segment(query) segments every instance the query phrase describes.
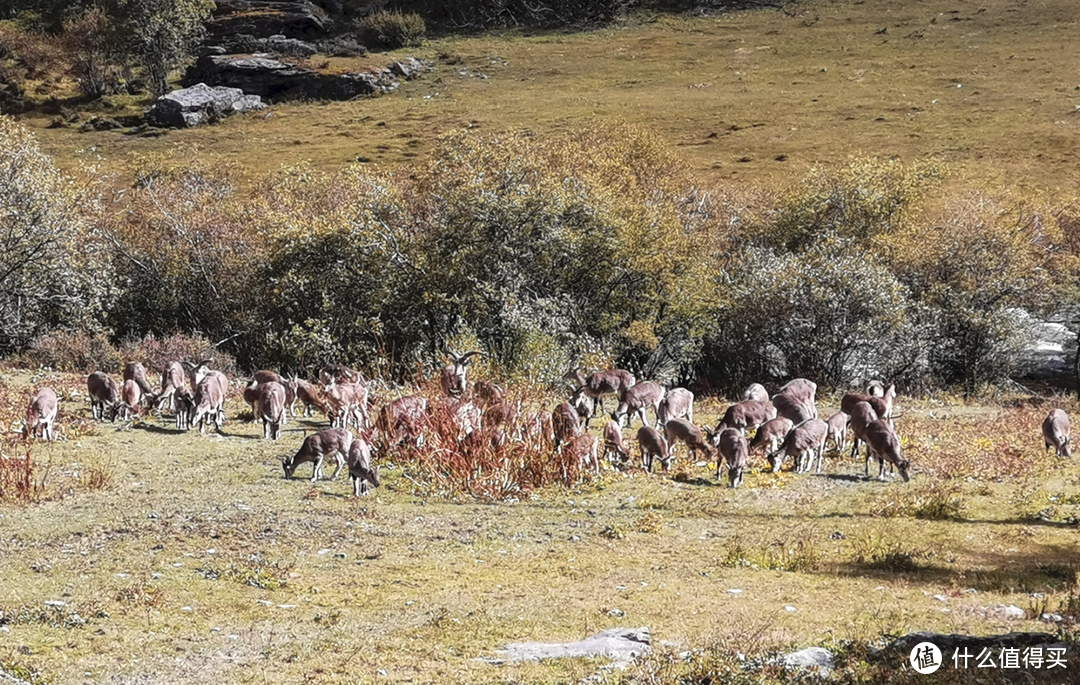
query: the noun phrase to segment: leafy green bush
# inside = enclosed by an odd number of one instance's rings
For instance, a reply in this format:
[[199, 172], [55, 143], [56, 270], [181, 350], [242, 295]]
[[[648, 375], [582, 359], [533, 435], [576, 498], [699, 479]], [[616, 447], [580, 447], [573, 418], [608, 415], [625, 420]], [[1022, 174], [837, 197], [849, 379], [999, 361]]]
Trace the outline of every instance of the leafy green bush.
[[419, 14], [382, 10], [377, 10], [364, 17], [357, 25], [357, 30], [363, 42], [368, 45], [390, 49], [396, 49], [404, 47], [415, 47], [420, 45], [426, 30], [424, 19]]

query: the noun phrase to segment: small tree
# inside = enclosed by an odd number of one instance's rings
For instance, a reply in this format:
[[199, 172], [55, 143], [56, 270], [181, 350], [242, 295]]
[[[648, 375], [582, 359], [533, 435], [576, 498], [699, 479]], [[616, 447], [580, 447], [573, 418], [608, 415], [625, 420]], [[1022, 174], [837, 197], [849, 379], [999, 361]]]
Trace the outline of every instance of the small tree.
[[85, 95], [96, 98], [115, 92], [119, 84], [121, 68], [117, 64], [117, 52], [116, 37], [112, 31], [110, 19], [101, 7], [94, 6], [64, 23], [62, 40], [71, 60], [71, 69]]
[[156, 97], [168, 92], [168, 73], [182, 66], [188, 61], [206, 33], [205, 26], [215, 7], [213, 0], [111, 0], [108, 12], [115, 22], [114, 28], [125, 41], [130, 56], [145, 68], [151, 91]]

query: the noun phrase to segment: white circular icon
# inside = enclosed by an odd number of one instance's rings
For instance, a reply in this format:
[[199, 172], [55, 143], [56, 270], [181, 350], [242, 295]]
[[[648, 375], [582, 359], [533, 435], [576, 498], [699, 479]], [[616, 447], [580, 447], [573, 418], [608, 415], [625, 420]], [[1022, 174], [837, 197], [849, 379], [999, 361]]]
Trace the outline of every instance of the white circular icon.
[[936, 672], [942, 664], [942, 654], [940, 650], [934, 643], [928, 642], [923, 642], [916, 645], [912, 650], [910, 654], [910, 662], [915, 671], [921, 674], [928, 674]]

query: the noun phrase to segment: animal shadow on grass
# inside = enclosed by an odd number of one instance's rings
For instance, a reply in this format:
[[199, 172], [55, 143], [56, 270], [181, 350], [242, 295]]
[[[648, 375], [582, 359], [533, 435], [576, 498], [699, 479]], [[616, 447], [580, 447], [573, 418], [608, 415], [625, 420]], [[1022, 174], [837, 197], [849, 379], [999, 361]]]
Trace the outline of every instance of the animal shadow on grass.
[[132, 425], [133, 428], [153, 433], [161, 434], [176, 435], [184, 434], [189, 431], [174, 428], [170, 428], [151, 423], [142, 422]]
[[681, 472], [675, 474], [672, 478], [673, 481], [683, 484], [694, 485], [704, 487], [722, 487], [726, 485], [723, 481], [718, 482], [710, 479], [698, 476], [692, 478], [686, 473]]
[[867, 482], [867, 479], [863, 476], [853, 474], [831, 473], [814, 474], [814, 475], [832, 480], [850, 482]]

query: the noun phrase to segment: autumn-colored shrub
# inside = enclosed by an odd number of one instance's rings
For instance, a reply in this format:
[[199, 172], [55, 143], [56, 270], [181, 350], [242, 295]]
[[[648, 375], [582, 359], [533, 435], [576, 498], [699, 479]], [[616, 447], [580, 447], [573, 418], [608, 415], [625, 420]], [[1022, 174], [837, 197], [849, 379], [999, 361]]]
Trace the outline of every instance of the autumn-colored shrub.
[[262, 244], [248, 214], [251, 206], [236, 196], [229, 167], [220, 168], [194, 164], [187, 166], [171, 164], [168, 160], [153, 160], [140, 170], [140, 183], [127, 193], [125, 213], [109, 215], [100, 226], [112, 239], [112, 254], [119, 278], [126, 284], [106, 318], [117, 339], [140, 338], [147, 335], [166, 336], [176, 331], [196, 332], [219, 343], [227, 343], [246, 363], [250, 358], [248, 351], [257, 346], [268, 327], [248, 324], [255, 300], [272, 295], [254, 285], [261, 266]]
[[120, 353], [110, 342], [105, 334], [80, 331], [73, 332], [53, 331], [35, 338], [28, 348], [18, 359], [23, 365], [33, 368], [42, 367], [60, 371], [88, 373], [99, 370], [111, 373], [119, 373], [123, 364]]
[[[709, 199], [696, 191], [687, 171], [651, 135], [636, 129], [598, 126], [565, 138], [539, 141], [523, 133], [494, 136], [460, 133], [445, 138], [431, 165], [408, 176], [351, 169], [330, 179], [304, 169], [291, 169], [263, 187], [270, 252], [265, 278], [276, 297], [264, 299], [262, 318], [278, 324], [264, 340], [267, 358], [283, 365], [319, 363], [334, 356], [363, 364], [375, 354], [388, 354], [410, 373], [417, 360], [439, 362], [452, 339], [469, 330], [509, 374], [519, 372], [537, 382], [555, 382], [569, 369], [560, 366], [601, 349], [648, 376], [670, 379], [692, 364], [712, 300], [711, 264], [698, 245], [712, 241]], [[535, 366], [540, 352], [550, 363], [543, 371]]]
[[33, 135], [9, 118], [0, 115], [0, 353], [10, 353], [24, 347], [35, 337], [49, 330], [98, 330], [101, 313], [109, 298], [111, 289], [111, 268], [101, 242], [95, 233], [91, 218], [96, 203], [94, 193], [66, 178], [40, 150]]

